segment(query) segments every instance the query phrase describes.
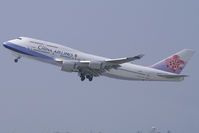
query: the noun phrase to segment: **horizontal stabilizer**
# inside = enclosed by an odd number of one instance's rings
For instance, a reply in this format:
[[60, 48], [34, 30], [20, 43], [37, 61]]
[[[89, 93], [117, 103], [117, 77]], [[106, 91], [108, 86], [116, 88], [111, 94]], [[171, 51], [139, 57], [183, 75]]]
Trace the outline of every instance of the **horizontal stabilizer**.
[[187, 75], [168, 75], [170, 74], [166, 75], [165, 74], [163, 75], [164, 74], [159, 74], [158, 76], [166, 78], [179, 78], [184, 77], [182, 78], [187, 77], [189, 76]]

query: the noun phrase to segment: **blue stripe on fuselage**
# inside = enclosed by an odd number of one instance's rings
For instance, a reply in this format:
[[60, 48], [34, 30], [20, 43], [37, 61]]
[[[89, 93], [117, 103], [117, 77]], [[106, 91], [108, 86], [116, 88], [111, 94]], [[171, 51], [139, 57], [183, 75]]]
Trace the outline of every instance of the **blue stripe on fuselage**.
[[53, 58], [42, 54], [28, 49], [24, 47], [20, 46], [10, 42], [5, 42], [4, 41], [3, 46], [9, 49], [18, 53], [26, 55], [35, 57], [45, 59], [51, 61], [55, 61], [55, 59]]

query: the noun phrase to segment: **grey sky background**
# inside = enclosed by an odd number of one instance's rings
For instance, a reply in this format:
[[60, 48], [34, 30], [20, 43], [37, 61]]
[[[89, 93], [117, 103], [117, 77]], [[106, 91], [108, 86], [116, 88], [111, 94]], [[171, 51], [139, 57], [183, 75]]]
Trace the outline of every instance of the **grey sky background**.
[[[93, 82], [81, 82], [77, 74], [61, 72], [58, 67], [22, 58], [17, 65], [13, 62], [14, 58], [2, 45], [0, 51], [1, 68], [0, 71], [0, 133], [53, 133], [57, 131], [65, 132], [69, 131], [73, 133], [87, 133], [91, 131], [109, 133], [131, 133], [141, 130], [145, 132], [149, 131], [153, 125], [157, 127], [163, 132], [170, 130], [174, 133], [178, 133], [199, 132], [199, 102], [198, 73], [198, 53], [195, 54], [183, 72], [183, 74], [191, 75], [182, 82], [157, 82], [125, 81], [112, 79], [104, 77], [95, 78]], [[199, 1], [195, 0], [100, 0], [59, 0], [55, 1], [41, 0], [19, 0], [15, 1], [7, 0], [0, 0], [0, 14], [1, 18], [0, 31], [0, 42], [2, 42], [22, 36], [30, 37], [62, 44], [89, 53], [112, 58], [131, 56], [144, 53], [145, 57], [141, 60], [134, 62], [137, 64], [146, 65], [150, 65], [184, 48], [199, 49]]]

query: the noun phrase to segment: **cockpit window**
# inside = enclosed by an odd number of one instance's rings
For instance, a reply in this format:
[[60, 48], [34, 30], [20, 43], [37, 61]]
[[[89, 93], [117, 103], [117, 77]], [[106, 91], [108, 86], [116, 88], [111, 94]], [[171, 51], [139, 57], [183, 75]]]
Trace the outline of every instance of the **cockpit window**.
[[19, 38], [16, 39], [22, 40], [23, 39], [19, 37]]

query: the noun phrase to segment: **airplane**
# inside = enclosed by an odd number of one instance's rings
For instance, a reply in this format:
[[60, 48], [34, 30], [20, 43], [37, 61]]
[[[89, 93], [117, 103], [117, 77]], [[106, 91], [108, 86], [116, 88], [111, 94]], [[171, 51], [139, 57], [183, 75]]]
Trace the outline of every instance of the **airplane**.
[[182, 81], [187, 75], [180, 74], [184, 68], [190, 58], [191, 58], [195, 51], [191, 49], [184, 49], [177, 53], [150, 66], [146, 66], [136, 65], [131, 62], [142, 58], [145, 55], [141, 54], [132, 57], [128, 57], [112, 59], [98, 56], [79, 51], [65, 46], [54, 43], [49, 42], [35, 39], [26, 37], [18, 37], [18, 38], [4, 42], [3, 41], [3, 46], [11, 51], [16, 57], [15, 62], [17, 63], [20, 58], [24, 57], [55, 65], [60, 67], [62, 71], [69, 72], [77, 72], [82, 82], [87, 78], [89, 81], [93, 81], [93, 77], [106, 76], [112, 78], [126, 80], [151, 81]]

